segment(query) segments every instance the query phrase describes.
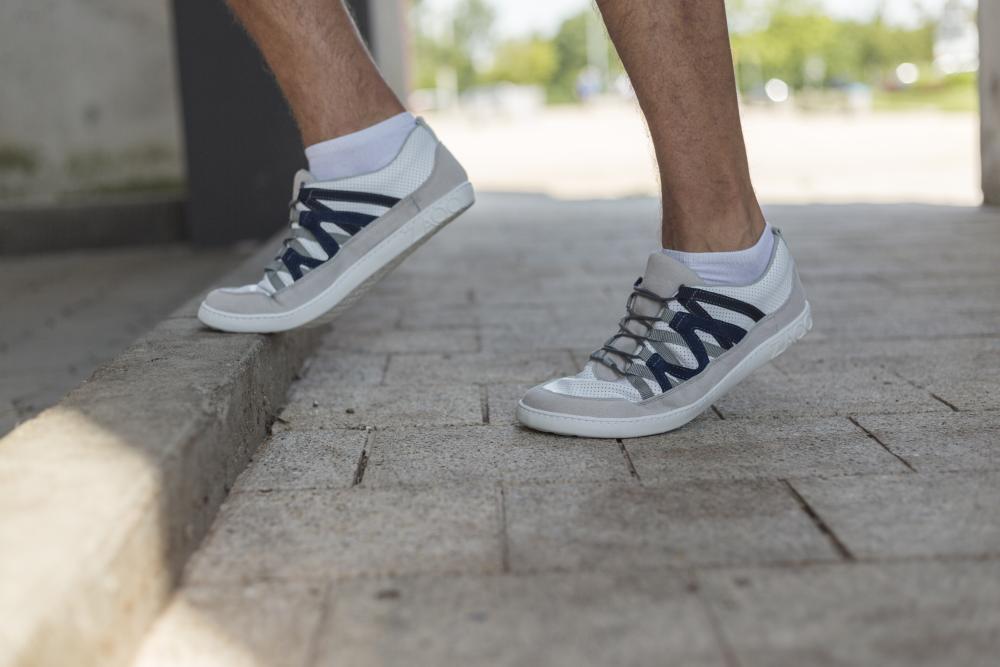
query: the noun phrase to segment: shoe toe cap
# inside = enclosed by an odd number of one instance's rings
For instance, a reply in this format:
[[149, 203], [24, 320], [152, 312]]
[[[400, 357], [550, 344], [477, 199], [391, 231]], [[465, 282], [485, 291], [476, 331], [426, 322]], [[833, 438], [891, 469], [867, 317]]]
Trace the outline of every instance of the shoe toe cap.
[[265, 314], [278, 312], [279, 308], [272, 296], [252, 284], [244, 287], [228, 288], [218, 288], [208, 293], [202, 303], [202, 307], [211, 309], [215, 311], [237, 315]]

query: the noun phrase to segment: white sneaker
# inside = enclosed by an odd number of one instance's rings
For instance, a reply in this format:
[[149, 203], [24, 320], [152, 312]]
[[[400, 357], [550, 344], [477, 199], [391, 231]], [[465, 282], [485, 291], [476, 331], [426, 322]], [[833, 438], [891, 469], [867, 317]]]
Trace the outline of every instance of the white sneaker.
[[291, 233], [276, 259], [265, 268], [263, 280], [255, 284], [215, 290], [208, 294], [197, 313], [200, 320], [209, 327], [230, 332], [278, 332], [298, 327], [326, 315], [331, 317], [349, 305], [425, 241], [474, 203], [474, 192], [465, 171], [420, 118], [397, 157], [383, 169], [365, 175], [317, 183], [306, 170], [295, 175], [291, 213]]
[[751, 372], [771, 360], [808, 332], [812, 325], [810, 308], [787, 246], [777, 230], [770, 263], [762, 276], [754, 283], [742, 286], [701, 286], [699, 277], [679, 262], [658, 251], [649, 256], [645, 276], [637, 281], [617, 333], [599, 350], [593, 353], [582, 373], [542, 384], [528, 391], [518, 404], [517, 417], [527, 427], [554, 433], [590, 437], [627, 438], [656, 434], [676, 429], [695, 418]]

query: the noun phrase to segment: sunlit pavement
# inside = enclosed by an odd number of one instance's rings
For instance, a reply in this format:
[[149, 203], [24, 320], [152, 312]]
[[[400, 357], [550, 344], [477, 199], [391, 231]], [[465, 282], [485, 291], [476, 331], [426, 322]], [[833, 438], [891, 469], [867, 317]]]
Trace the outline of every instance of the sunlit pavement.
[[484, 195], [476, 208], [420, 251], [338, 323], [293, 390], [273, 434], [238, 481], [204, 544], [188, 565], [180, 591], [145, 642], [136, 665], [643, 665], [989, 665], [1000, 652], [1000, 460], [996, 444], [1000, 364], [1000, 212], [944, 206], [780, 206], [768, 208], [799, 260], [815, 316], [815, 331], [684, 429], [666, 435], [618, 442], [541, 436], [514, 424], [514, 402], [526, 386], [577, 369], [611, 331], [656, 236], [656, 203], [650, 199], [566, 203], [528, 195]]
[[[812, 113], [751, 108], [744, 111], [744, 127], [755, 185], [762, 200], [774, 203], [834, 202], [908, 202], [972, 205], [980, 203], [978, 121], [975, 114], [938, 112]], [[431, 125], [467, 167], [474, 181], [483, 189], [511, 192], [540, 192], [567, 198], [614, 197], [658, 193], [651, 147], [640, 115], [631, 104], [621, 103], [588, 106], [549, 107], [535, 112], [510, 115], [430, 114]]]

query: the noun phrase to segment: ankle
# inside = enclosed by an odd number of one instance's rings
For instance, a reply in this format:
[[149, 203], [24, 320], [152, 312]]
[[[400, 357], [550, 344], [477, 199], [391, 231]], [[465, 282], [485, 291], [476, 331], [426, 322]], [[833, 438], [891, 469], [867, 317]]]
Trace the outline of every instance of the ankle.
[[753, 247], [759, 240], [767, 225], [759, 206], [755, 201], [750, 204], [726, 211], [706, 213], [693, 218], [677, 212], [668, 213], [664, 207], [662, 230], [662, 240], [663, 248], [685, 252], [728, 252], [744, 250]]

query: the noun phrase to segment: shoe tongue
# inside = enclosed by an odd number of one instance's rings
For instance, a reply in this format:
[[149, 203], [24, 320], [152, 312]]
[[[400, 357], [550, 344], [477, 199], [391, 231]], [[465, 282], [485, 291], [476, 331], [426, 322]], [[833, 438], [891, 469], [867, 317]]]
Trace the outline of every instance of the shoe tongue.
[[295, 174], [293, 179], [292, 198], [294, 200], [298, 197], [299, 191], [304, 184], [312, 183], [315, 179], [313, 175], [308, 171], [304, 169], [299, 169]]
[[[646, 269], [640, 286], [665, 299], [674, 295], [682, 284], [690, 285], [700, 283], [700, 278], [686, 266], [661, 252], [654, 252], [648, 257]], [[663, 304], [641, 296], [637, 296], [633, 305], [633, 310], [637, 315], [654, 316], [659, 314]], [[615, 371], [602, 364], [594, 363], [594, 372], [597, 377], [608, 380], [616, 379], [621, 376]], [[619, 338], [612, 344], [616, 348], [629, 353], [635, 353], [639, 345], [629, 338]], [[641, 335], [646, 332], [646, 327], [638, 322], [631, 322], [628, 326], [632, 332]]]
[[[665, 298], [673, 296], [681, 285], [694, 285], [701, 282], [699, 276], [682, 263], [661, 252], [653, 252], [648, 259], [645, 273], [640, 286]], [[643, 307], [648, 307], [652, 305], [648, 299], [640, 299], [636, 305], [638, 310]], [[644, 312], [641, 314], [656, 314]], [[658, 307], [652, 309], [657, 312]]]

